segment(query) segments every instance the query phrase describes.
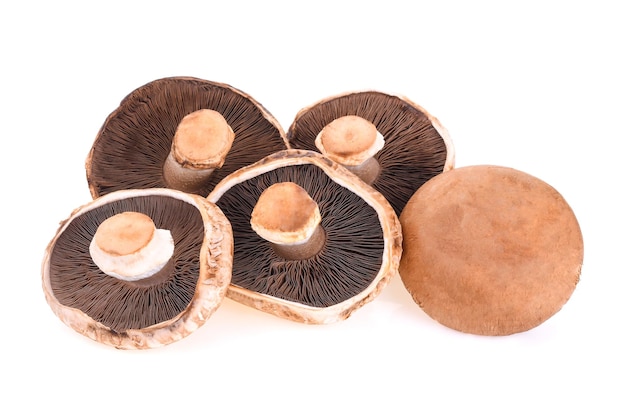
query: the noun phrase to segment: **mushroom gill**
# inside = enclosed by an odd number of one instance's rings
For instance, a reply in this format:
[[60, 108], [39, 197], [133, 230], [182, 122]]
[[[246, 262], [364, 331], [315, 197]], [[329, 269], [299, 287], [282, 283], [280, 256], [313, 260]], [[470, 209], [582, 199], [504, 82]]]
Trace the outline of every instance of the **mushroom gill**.
[[[385, 244], [378, 213], [363, 198], [337, 183], [316, 165], [306, 164], [280, 167], [231, 186], [216, 202], [230, 221], [233, 229], [235, 244], [232, 284], [256, 292], [280, 299], [320, 308], [327, 307], [343, 302], [363, 292], [380, 273]], [[326, 234], [326, 241], [321, 250], [312, 257], [301, 259], [286, 259], [274, 250], [272, 244], [259, 236], [250, 225], [251, 212], [262, 191], [268, 187], [279, 182], [293, 182], [304, 188], [318, 205], [321, 216], [321, 225]]]
[[297, 114], [286, 134], [291, 148], [317, 150], [316, 139], [325, 127], [343, 116], [354, 115], [373, 123], [377, 130], [384, 137], [384, 146], [374, 156], [380, 168], [376, 177], [366, 181], [387, 199], [398, 215], [414, 192], [430, 178], [452, 167], [454, 163], [454, 151], [447, 133], [438, 121], [417, 105], [403, 98], [375, 91], [366, 91], [347, 94], [330, 98], [303, 109]]
[[[216, 186], [207, 199], [220, 207], [231, 223], [235, 240], [232, 281], [226, 296], [253, 308], [290, 320], [311, 324], [327, 324], [347, 319], [358, 309], [374, 299], [397, 272], [402, 250], [402, 236], [399, 220], [389, 202], [378, 192], [344, 167], [315, 151], [296, 149], [290, 149], [272, 154], [231, 174]], [[254, 219], [253, 211], [261, 204], [260, 197], [280, 184], [280, 195], [289, 196], [293, 201], [285, 201], [286, 208], [282, 208], [267, 218], [261, 212], [261, 218]], [[302, 215], [300, 222], [280, 221], [288, 213], [298, 213]], [[290, 245], [307, 247], [283, 251]], [[272, 191], [270, 201], [281, 202]], [[324, 240], [321, 245], [310, 241]], [[280, 220], [265, 222], [262, 218]]]
[[556, 314], [570, 298], [578, 283], [583, 261], [584, 246], [582, 233], [574, 212], [562, 195], [551, 186], [536, 177], [513, 168], [489, 165], [458, 167], [429, 180], [409, 201], [400, 217], [403, 230], [404, 246], [399, 271], [403, 283], [413, 299], [427, 315], [445, 326], [465, 333], [494, 336], [514, 334], [532, 329]]
[[[145, 328], [173, 318], [185, 309], [193, 298], [200, 269], [199, 255], [204, 235], [203, 221], [197, 209], [187, 203], [163, 196], [151, 197], [146, 196], [115, 202], [108, 206], [100, 207], [83, 214], [74, 220], [58, 239], [51, 255], [50, 269], [52, 290], [60, 303], [82, 311], [97, 321], [119, 332], [129, 329]], [[89, 246], [99, 224], [114, 214], [132, 210], [148, 215], [158, 227], [165, 227], [170, 230], [175, 241], [174, 256], [165, 267], [150, 277], [137, 282], [122, 281], [104, 273], [95, 264], [89, 255]], [[163, 205], [168, 205], [169, 211], [154, 210]]]
[[98, 198], [73, 211], [71, 216], [61, 223], [57, 232], [46, 249], [42, 266], [42, 285], [46, 300], [55, 314], [69, 327], [93, 340], [122, 349], [142, 349], [162, 346], [184, 338], [204, 324], [224, 298], [231, 279], [233, 243], [230, 223], [218, 207], [200, 196], [169, 189], [155, 189], [119, 190]]
[[185, 117], [195, 112], [206, 109], [215, 111], [222, 115], [234, 134], [234, 140], [222, 166], [211, 173], [210, 177], [190, 190], [172, 186], [176, 189], [205, 196], [224, 177], [237, 169], [254, 162], [264, 156], [288, 147], [282, 128], [269, 112], [250, 96], [228, 85], [190, 77], [171, 77], [153, 81], [132, 91], [107, 118], [98, 133], [86, 161], [86, 174], [92, 196], [97, 197], [117, 190], [130, 189], [163, 188], [169, 187], [164, 176], [164, 166], [172, 149], [172, 142], [179, 126]]

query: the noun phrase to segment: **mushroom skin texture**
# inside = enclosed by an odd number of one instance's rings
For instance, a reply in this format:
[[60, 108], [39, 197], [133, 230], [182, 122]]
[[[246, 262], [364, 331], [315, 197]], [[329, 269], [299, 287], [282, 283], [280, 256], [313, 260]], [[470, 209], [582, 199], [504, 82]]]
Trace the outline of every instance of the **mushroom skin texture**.
[[[79, 333], [95, 341], [120, 349], [144, 349], [160, 347], [180, 340], [202, 326], [224, 299], [231, 278], [233, 247], [232, 230], [228, 221], [219, 208], [202, 197], [170, 189], [140, 189], [117, 191], [96, 199], [74, 210], [70, 216], [60, 224], [57, 232], [46, 248], [42, 264], [42, 287], [47, 302], [55, 314], [64, 323]], [[91, 217], [103, 220], [125, 210], [131, 204], [133, 210], [153, 213], [160, 223], [173, 216], [168, 210], [169, 202], [175, 202], [179, 214], [193, 220], [191, 235], [185, 226], [175, 228], [173, 233], [176, 244], [174, 258], [162, 272], [138, 282], [128, 282], [107, 275], [94, 264], [89, 254], [90, 241], [98, 227]], [[138, 288], [164, 285], [160, 291], [166, 301], [169, 293], [177, 293], [175, 287], [183, 284], [188, 288], [174, 296], [178, 300], [171, 299], [170, 303], [184, 305], [182, 309], [159, 321], [146, 326], [127, 328], [105, 324], [77, 307], [97, 303], [94, 299], [94, 292], [103, 285], [117, 286], [116, 281], [125, 287], [121, 293], [139, 292]], [[132, 300], [140, 304], [137, 308], [124, 306], [125, 315], [134, 316], [133, 309], [142, 312], [140, 307], [153, 306], [168, 314], [167, 309], [155, 301]], [[71, 282], [79, 283], [80, 289], [69, 293], [64, 287], [71, 286]], [[59, 278], [59, 274], [69, 274], [74, 276], [66, 280]], [[105, 301], [99, 301], [106, 305], [96, 309], [105, 310], [109, 309]], [[74, 297], [89, 299], [65, 301]], [[177, 250], [189, 243], [191, 248]], [[153, 199], [160, 203], [156, 206], [150, 203]], [[189, 296], [189, 301], [180, 299]]]
[[399, 270], [402, 281], [416, 303], [432, 318], [447, 327], [466, 333], [490, 336], [503, 336], [527, 331], [539, 325], [558, 312], [569, 299], [579, 280], [583, 259], [583, 242], [581, 230], [571, 207], [555, 189], [538, 178], [512, 168], [488, 165], [458, 168], [436, 176], [421, 187], [408, 202], [400, 218], [403, 230], [403, 254]]
[[[152, 81], [130, 92], [106, 119], [97, 134], [85, 162], [86, 176], [91, 196], [95, 198], [117, 190], [155, 188], [170, 188], [204, 196], [226, 175], [267, 155], [289, 148], [283, 129], [276, 119], [257, 101], [249, 95], [227, 84], [191, 77], [169, 77]], [[215, 162], [210, 156], [194, 162], [194, 156], [181, 155], [179, 147], [172, 147], [178, 128], [186, 117], [204, 110], [211, 110], [220, 114], [225, 120], [234, 137], [231, 145], [227, 143], [222, 149], [216, 149]], [[194, 134], [187, 129], [196, 124], [199, 130], [212, 131], [211, 127], [201, 121], [190, 123], [182, 123], [185, 137], [195, 141]]]
[[[290, 148], [323, 151], [319, 145], [324, 128], [331, 128], [334, 121], [350, 116], [356, 116], [372, 123], [382, 138], [376, 140], [377, 144], [382, 139], [385, 144], [367, 162], [349, 168], [385, 197], [399, 216], [407, 201], [418, 188], [433, 176], [453, 168], [455, 161], [455, 151], [451, 137], [446, 128], [432, 115], [422, 107], [405, 97], [376, 91], [358, 91], [328, 97], [300, 110], [296, 115], [286, 134]], [[350, 157], [343, 156], [334, 161], [341, 163], [345, 160], [349, 164], [355, 164]], [[344, 132], [350, 132], [349, 128], [343, 127]], [[354, 153], [360, 154], [359, 149], [355, 148]], [[333, 159], [332, 152], [326, 157]]]
[[[345, 168], [314, 151], [290, 149], [273, 154], [228, 176], [214, 188], [207, 199], [219, 206], [230, 220], [235, 238], [235, 254], [233, 264], [233, 278], [227, 292], [227, 297], [248, 306], [279, 317], [308, 324], [328, 324], [346, 319], [362, 306], [374, 299], [397, 272], [402, 250], [402, 235], [399, 221], [393, 209], [383, 196]], [[271, 243], [256, 235], [250, 225], [250, 217], [257, 199], [266, 188], [281, 182], [294, 182], [303, 187], [319, 206], [321, 221], [327, 240], [320, 252], [306, 259], [291, 259], [274, 252]], [[377, 236], [379, 241], [370, 243], [377, 253], [376, 261], [367, 258], [367, 262], [354, 261], [370, 257], [366, 251], [370, 238], [351, 235], [348, 231], [334, 231], [332, 225], [340, 223], [342, 218], [349, 223], [361, 224], [362, 232]], [[356, 265], [350, 268], [329, 266], [317, 268], [338, 249], [344, 252], [336, 258]], [[324, 201], [319, 199], [329, 195], [338, 200], [350, 195], [359, 202], [353, 205], [360, 208], [355, 210], [343, 204], [346, 200]], [[362, 226], [366, 214], [357, 210], [366, 210], [371, 221], [376, 223], [378, 232]], [[343, 284], [356, 282], [355, 289], [345, 295], [339, 290]], [[365, 272], [362, 264], [372, 264], [371, 271]], [[309, 282], [314, 286], [326, 286], [312, 290], [308, 286]], [[294, 295], [295, 289], [302, 290], [302, 294]], [[305, 285], [302, 278], [310, 281]], [[258, 290], [249, 283], [258, 285]]]

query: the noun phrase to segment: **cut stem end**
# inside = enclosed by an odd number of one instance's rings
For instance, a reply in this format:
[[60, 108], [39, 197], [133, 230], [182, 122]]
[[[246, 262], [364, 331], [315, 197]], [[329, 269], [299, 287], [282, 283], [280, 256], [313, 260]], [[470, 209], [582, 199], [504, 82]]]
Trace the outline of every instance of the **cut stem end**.
[[153, 275], [162, 269], [171, 258], [174, 250], [174, 243], [171, 234], [168, 230], [156, 229], [152, 219], [143, 213], [133, 212], [122, 212], [107, 219], [100, 224], [90, 244], [90, 254], [95, 264], [105, 273], [120, 280], [133, 281], [140, 280]]
[[318, 205], [302, 187], [292, 182], [280, 182], [268, 187], [260, 196], [252, 212], [250, 221], [252, 229], [260, 236], [271, 243], [277, 254], [290, 259], [301, 259], [308, 258], [318, 253], [325, 243], [325, 233], [320, 225], [321, 217]]
[[200, 109], [185, 116], [179, 124], [173, 139], [171, 149], [163, 168], [164, 179], [168, 187], [192, 193], [201, 188], [211, 175], [215, 169], [221, 168], [232, 145], [235, 137], [234, 132], [225, 119], [219, 112], [208, 109]]
[[315, 142], [316, 146], [321, 153], [350, 170], [370, 185], [378, 175], [380, 168], [378, 161], [374, 158], [375, 154], [384, 147], [384, 139], [382, 135], [370, 121], [355, 115], [349, 115], [335, 119], [323, 128], [316, 138]]

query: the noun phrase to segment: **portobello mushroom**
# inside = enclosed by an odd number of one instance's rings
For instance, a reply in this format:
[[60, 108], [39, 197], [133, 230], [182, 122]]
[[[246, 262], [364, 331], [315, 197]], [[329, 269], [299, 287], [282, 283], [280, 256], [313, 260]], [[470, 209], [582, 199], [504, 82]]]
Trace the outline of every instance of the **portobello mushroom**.
[[140, 189], [111, 192], [75, 210], [61, 225], [46, 249], [42, 267], [42, 284], [46, 299], [55, 314], [69, 327], [93, 340], [121, 349], [144, 349], [162, 346], [182, 339], [204, 324], [224, 298], [231, 278], [233, 243], [231, 226], [219, 208], [202, 197], [170, 189]]
[[557, 313], [569, 299], [579, 280], [583, 259], [583, 240], [581, 230], [574, 213], [561, 194], [542, 180], [513, 168], [487, 165], [457, 168], [434, 177], [421, 187], [411, 198], [400, 216], [403, 232], [403, 253], [399, 270], [402, 281], [412, 297], [425, 313], [443, 325], [462, 332], [480, 335], [507, 335], [526, 331], [538, 326]]
[[454, 166], [454, 147], [449, 134], [439, 121], [420, 106], [403, 97], [376, 91], [363, 91], [343, 94], [324, 99], [299, 111], [286, 134], [290, 147], [318, 151], [351, 170], [383, 195], [389, 202], [399, 216], [407, 201], [418, 188], [433, 176], [450, 169]]
[[87, 179], [91, 194], [95, 198], [117, 190], [155, 188], [169, 188], [206, 196], [217, 183], [228, 174], [265, 156], [288, 147], [283, 129], [273, 116], [258, 102], [247, 94], [229, 85], [191, 77], [170, 77], [153, 81], [132, 91], [107, 118], [96, 136], [85, 163]]
[[291, 320], [312, 324], [333, 323], [347, 318], [357, 309], [376, 297], [392, 276], [396, 275], [401, 253], [401, 233], [399, 221], [395, 213], [383, 196], [340, 165], [314, 151], [292, 149], [273, 154], [224, 178], [208, 196], [208, 200], [220, 207], [232, 225], [235, 244], [232, 281], [227, 293], [230, 298], [257, 309]]

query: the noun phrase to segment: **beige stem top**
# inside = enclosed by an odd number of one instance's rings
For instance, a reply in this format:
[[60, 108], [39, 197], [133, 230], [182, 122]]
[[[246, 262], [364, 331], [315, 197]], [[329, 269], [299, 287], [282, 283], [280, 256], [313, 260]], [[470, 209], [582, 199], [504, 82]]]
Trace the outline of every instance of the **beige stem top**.
[[167, 263], [173, 254], [174, 244], [170, 231], [157, 229], [150, 217], [142, 213], [134, 212], [122, 212], [103, 221], [96, 231], [90, 245], [90, 253], [93, 260], [100, 269], [109, 275], [119, 279], [132, 281], [148, 277], [157, 272]]
[[234, 132], [225, 119], [219, 112], [208, 109], [200, 109], [185, 116], [179, 124], [173, 139], [171, 151], [176, 161], [183, 166], [201, 169], [214, 169], [222, 166], [234, 140]]
[[281, 182], [272, 185], [263, 191], [254, 208], [251, 215], [251, 226], [256, 233], [263, 238], [275, 244], [288, 245], [297, 245], [307, 242], [316, 230], [321, 221], [321, 217], [318, 205], [302, 187], [292, 182]]
[[374, 124], [367, 120], [355, 115], [349, 115], [335, 119], [323, 128], [316, 138], [315, 143], [318, 149], [326, 156], [342, 165], [351, 166], [356, 166], [361, 164], [375, 155], [384, 145], [384, 138], [377, 130]]

